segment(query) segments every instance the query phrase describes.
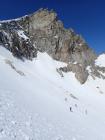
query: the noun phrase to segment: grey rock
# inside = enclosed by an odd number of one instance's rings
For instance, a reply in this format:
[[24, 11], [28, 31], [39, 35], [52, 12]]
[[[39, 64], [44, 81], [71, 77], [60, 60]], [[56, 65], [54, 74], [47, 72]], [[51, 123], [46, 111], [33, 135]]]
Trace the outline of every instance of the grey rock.
[[76, 62], [87, 65], [91, 64], [96, 58], [96, 54], [94, 53], [92, 49], [90, 49], [85, 41], [81, 36], [76, 34], [72, 29], [65, 29], [62, 22], [59, 19], [58, 21], [57, 15], [53, 10], [49, 11], [46, 9], [42, 9], [24, 18], [18, 22], [22, 27], [29, 35], [32, 42], [34, 46], [36, 46], [38, 50], [42, 52], [46, 52], [53, 58], [60, 61], [67, 62]]
[[[23, 27], [20, 27], [16, 21], [10, 21], [12, 22], [7, 23], [9, 22], [5, 23], [6, 22], [2, 23], [2, 26], [0, 26], [0, 44], [2, 45], [10, 51], [11, 51], [13, 55], [21, 59], [26, 58], [31, 60], [34, 56], [35, 58], [37, 54], [37, 50], [36, 49], [31, 42], [29, 36], [28, 38], [28, 34], [21, 28]], [[20, 30], [22, 32], [22, 36], [21, 34], [19, 35]]]
[[65, 67], [59, 69], [62, 70], [64, 72], [68, 72], [73, 71], [71, 72], [75, 73], [75, 76], [80, 83], [83, 84], [85, 83], [87, 79], [89, 74], [88, 73], [88, 72], [85, 67], [84, 67], [79, 64], [69, 64], [67, 65], [69, 66]]

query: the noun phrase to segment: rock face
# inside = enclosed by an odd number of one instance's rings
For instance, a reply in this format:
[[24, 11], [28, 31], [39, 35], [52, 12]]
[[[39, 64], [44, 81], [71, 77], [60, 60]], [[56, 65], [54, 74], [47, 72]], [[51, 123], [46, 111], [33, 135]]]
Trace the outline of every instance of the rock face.
[[57, 15], [54, 11], [50, 11], [41, 9], [42, 10], [40, 10], [33, 14], [28, 17], [26, 17], [26, 21], [20, 21], [20, 23], [19, 23], [29, 35], [31, 38], [32, 43], [38, 48], [36, 49], [42, 52], [46, 52], [55, 59], [60, 61], [67, 62], [75, 62], [75, 61], [79, 63], [88, 65], [89, 64], [96, 58], [96, 54], [90, 49], [82, 37], [76, 34], [73, 30], [67, 29], [65, 29], [62, 22], [57, 19]]
[[72, 29], [65, 29], [62, 22], [58, 20], [57, 15], [53, 10], [49, 11], [46, 9], [40, 9], [40, 10], [30, 15], [21, 18], [16, 20], [5, 21], [0, 23], [0, 44], [1, 44], [13, 53], [13, 55], [17, 57], [22, 59], [25, 58], [32, 60], [32, 58], [36, 57], [37, 55], [37, 51], [43, 52], [47, 52], [53, 59], [64, 62], [68, 64], [67, 67], [61, 68], [59, 69], [63, 71], [63, 72], [67, 72], [70, 71], [74, 72], [76, 77], [80, 82], [82, 85], [87, 80], [88, 76], [89, 75], [87, 69], [86, 71], [87, 66], [91, 66], [94, 65], [94, 62], [97, 56], [96, 55], [93, 51], [94, 50], [90, 49], [85, 41], [81, 36], [76, 34]]
[[60, 68], [60, 70], [64, 72], [68, 72], [73, 71], [71, 72], [75, 73], [75, 77], [76, 77], [78, 81], [80, 81], [81, 84], [85, 84], [84, 83], [87, 79], [89, 74], [88, 73], [88, 72], [85, 67], [84, 67], [79, 64], [74, 64], [70, 63], [72, 64], [67, 65], [67, 67]]
[[31, 42], [29, 37], [28, 36], [28, 35], [19, 25], [16, 21], [12, 21], [5, 23], [5, 22], [1, 24], [0, 29], [0, 45], [2, 45], [7, 48], [7, 49], [13, 53], [13, 55], [21, 59], [23, 59], [23, 57], [29, 59], [31, 59], [36, 56], [37, 52], [36, 49]]

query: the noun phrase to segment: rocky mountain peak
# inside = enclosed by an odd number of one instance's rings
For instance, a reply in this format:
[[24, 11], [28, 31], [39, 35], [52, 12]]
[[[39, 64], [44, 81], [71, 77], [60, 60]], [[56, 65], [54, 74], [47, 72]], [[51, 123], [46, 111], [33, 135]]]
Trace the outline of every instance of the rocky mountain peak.
[[5, 21], [0, 23], [0, 44], [2, 45], [13, 53], [13, 55], [17, 57], [22, 59], [25, 58], [32, 60], [32, 58], [36, 57], [37, 55], [37, 51], [44, 52], [48, 53], [53, 59], [67, 63], [67, 67], [61, 68], [58, 69], [62, 72], [66, 72], [70, 71], [74, 72], [76, 77], [82, 84], [87, 80], [89, 73], [87, 69], [88, 66], [92, 67], [92, 71], [96, 71], [92, 73], [98, 73], [97, 75], [99, 75], [98, 71], [96, 70], [99, 69], [95, 67], [95, 60], [97, 56], [92, 49], [90, 49], [88, 45], [82, 37], [74, 32], [72, 29], [65, 29], [63, 23], [58, 19], [57, 15], [53, 10], [41, 9], [36, 12], [32, 14], [23, 17], [15, 20]]
[[30, 24], [31, 22], [30, 26], [30, 30], [31, 30], [31, 26], [33, 30], [40, 29], [48, 26], [53, 22], [56, 20], [57, 16], [57, 15], [54, 11], [50, 10], [52, 11], [48, 11], [47, 9], [41, 9], [31, 15], [30, 16]]

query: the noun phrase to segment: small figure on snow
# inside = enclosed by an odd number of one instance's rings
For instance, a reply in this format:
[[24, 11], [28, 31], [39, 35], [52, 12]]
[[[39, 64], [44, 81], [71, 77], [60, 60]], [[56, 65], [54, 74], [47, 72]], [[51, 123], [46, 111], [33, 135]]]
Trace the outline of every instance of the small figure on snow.
[[87, 110], [85, 110], [85, 114], [87, 115]]
[[72, 107], [70, 107], [70, 112], [73, 112]]

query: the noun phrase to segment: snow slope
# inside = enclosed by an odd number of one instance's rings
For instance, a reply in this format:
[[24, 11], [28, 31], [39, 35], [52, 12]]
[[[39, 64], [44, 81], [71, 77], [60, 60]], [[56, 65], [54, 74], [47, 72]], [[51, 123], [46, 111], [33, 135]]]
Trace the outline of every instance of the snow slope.
[[90, 76], [87, 82], [82, 86], [75, 78], [74, 73], [63, 73], [64, 77], [61, 77], [59, 73], [55, 70], [61, 66], [65, 66], [66, 64], [59, 62], [55, 61], [45, 53], [38, 53], [38, 57], [32, 61], [25, 60], [27, 61], [23, 62], [20, 60], [13, 57], [11, 53], [1, 46], [0, 47], [0, 140], [105, 140], [105, 94], [105, 80], [100, 79], [96, 78], [94, 81]]

